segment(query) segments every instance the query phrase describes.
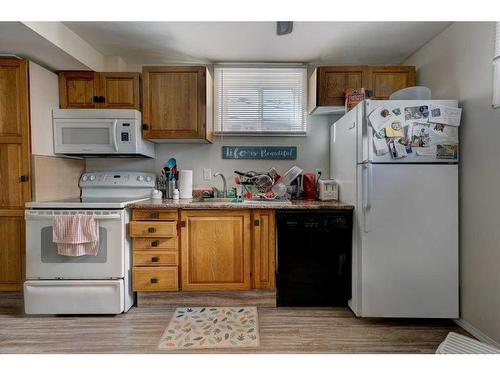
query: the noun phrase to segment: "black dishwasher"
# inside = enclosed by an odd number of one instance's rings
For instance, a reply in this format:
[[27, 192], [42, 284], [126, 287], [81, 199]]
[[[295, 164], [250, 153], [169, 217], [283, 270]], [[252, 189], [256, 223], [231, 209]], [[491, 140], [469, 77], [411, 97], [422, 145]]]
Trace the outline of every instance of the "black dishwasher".
[[277, 306], [347, 306], [347, 302], [351, 297], [352, 218], [353, 214], [352, 210], [282, 210], [277, 212], [278, 249], [277, 268]]

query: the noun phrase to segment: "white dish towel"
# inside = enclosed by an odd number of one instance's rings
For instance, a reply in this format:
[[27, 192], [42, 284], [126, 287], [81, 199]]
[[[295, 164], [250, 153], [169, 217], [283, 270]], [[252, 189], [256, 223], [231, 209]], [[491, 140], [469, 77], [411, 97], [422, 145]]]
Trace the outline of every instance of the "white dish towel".
[[52, 224], [53, 230], [53, 242], [57, 244], [57, 250], [59, 255], [68, 256], [80, 256], [89, 255], [96, 256], [99, 249], [99, 230], [98, 223], [93, 215], [81, 214], [72, 214], [70, 215], [54, 215]]

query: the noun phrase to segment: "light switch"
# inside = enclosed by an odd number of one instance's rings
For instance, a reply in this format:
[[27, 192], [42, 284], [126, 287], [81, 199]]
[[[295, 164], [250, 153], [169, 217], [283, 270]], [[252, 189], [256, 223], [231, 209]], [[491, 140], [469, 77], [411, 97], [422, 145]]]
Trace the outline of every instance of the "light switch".
[[206, 182], [207, 181], [212, 179], [212, 170], [209, 168], [204, 168], [203, 171], [203, 178]]

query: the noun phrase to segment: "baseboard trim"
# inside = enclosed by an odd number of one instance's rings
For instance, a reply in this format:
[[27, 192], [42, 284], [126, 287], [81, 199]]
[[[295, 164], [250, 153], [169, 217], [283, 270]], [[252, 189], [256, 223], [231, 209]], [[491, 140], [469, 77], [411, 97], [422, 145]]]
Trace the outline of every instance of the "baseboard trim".
[[465, 320], [461, 318], [457, 319], [454, 319], [454, 322], [461, 327], [470, 334], [480, 341], [485, 343], [496, 347], [500, 347], [500, 344], [481, 331]]
[[247, 291], [217, 291], [195, 292], [137, 292], [137, 307], [153, 306], [174, 307], [197, 306], [246, 306], [269, 307], [276, 307], [276, 290], [251, 290]]

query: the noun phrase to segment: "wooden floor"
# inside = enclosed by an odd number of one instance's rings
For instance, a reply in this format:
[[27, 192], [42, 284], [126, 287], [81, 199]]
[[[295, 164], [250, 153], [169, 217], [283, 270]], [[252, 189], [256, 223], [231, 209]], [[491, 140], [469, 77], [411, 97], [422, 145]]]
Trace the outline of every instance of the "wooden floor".
[[[218, 349], [191, 351], [191, 353], [433, 353], [449, 331], [464, 333], [464, 331], [453, 323], [446, 320], [358, 319], [346, 308], [259, 308], [259, 319], [261, 344], [259, 348], [245, 349]], [[161, 307], [134, 307], [126, 314], [112, 316], [24, 316], [22, 297], [18, 294], [0, 293], [0, 353], [163, 353], [157, 349], [159, 340], [169, 321], [174, 308]], [[169, 353], [188, 353], [188, 351], [166, 352]]]

